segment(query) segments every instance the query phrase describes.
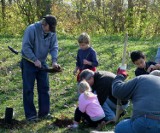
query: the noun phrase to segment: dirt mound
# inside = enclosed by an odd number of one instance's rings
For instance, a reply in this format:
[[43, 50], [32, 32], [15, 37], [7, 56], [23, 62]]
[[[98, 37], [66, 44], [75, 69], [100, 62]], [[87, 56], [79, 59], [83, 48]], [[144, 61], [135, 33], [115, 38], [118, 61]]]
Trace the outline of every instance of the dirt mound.
[[4, 119], [0, 119], [0, 128], [12, 129], [16, 129], [21, 128], [25, 125], [25, 121], [20, 121], [13, 119], [11, 123], [10, 124], [6, 123]]
[[69, 125], [73, 124], [73, 120], [68, 118], [65, 116], [61, 116], [60, 118], [56, 118], [55, 122], [53, 122], [54, 125], [60, 127], [60, 128], [63, 127], [67, 127]]

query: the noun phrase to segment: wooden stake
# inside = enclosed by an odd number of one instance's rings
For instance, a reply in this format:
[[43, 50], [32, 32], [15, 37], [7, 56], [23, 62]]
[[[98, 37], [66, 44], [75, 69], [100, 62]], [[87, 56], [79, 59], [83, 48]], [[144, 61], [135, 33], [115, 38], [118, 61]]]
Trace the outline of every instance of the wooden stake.
[[[128, 38], [128, 34], [126, 32], [125, 38], [123, 52], [122, 61], [121, 68], [122, 66], [122, 70], [123, 68], [126, 69], [126, 63], [125, 65], [126, 59], [126, 51]], [[116, 113], [115, 122], [117, 123], [119, 119], [121, 113], [123, 112], [121, 100], [117, 99]]]

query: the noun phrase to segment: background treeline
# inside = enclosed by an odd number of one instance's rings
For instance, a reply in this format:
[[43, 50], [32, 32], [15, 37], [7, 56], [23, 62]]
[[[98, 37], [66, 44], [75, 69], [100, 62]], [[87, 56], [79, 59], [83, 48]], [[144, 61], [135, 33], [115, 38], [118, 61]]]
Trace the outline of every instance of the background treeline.
[[146, 38], [157, 37], [160, 33], [160, 22], [159, 24], [160, 16], [160, 0], [67, 0], [22, 0], [0, 0], [0, 35], [2, 36], [7, 35], [11, 36], [22, 35], [25, 28], [30, 24], [41, 19], [44, 15], [48, 14], [52, 14], [56, 16], [58, 21], [58, 32], [63, 34], [76, 35], [84, 31], [85, 31], [91, 34], [119, 35], [121, 35], [127, 31], [129, 35], [133, 37], [139, 37]]

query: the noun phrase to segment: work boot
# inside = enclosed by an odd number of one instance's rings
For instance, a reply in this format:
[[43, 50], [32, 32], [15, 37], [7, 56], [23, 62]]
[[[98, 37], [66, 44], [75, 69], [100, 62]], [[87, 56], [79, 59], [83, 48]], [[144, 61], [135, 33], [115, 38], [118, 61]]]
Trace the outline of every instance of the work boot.
[[39, 116], [40, 119], [52, 120], [53, 118], [54, 117], [50, 115], [52, 114], [48, 114], [44, 116]]
[[26, 119], [28, 120], [26, 121], [31, 122], [38, 122], [39, 120], [40, 119], [36, 116], [34, 116]]

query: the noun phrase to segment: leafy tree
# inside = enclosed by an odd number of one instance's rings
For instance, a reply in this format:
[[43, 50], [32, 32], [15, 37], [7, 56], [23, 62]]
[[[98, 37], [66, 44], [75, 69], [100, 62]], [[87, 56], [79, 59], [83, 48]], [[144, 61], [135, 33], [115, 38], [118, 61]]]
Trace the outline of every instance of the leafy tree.
[[92, 34], [121, 35], [128, 30], [129, 36], [137, 37], [141, 37], [145, 38], [157, 36], [160, 34], [160, 26], [159, 22], [160, 18], [160, 0], [67, 0], [8, 0], [1, 0], [0, 9], [1, 7], [0, 16], [0, 34], [18, 35], [19, 34], [21, 35], [26, 26], [39, 20], [46, 14], [52, 14], [56, 16], [58, 21], [58, 32], [60, 33], [69, 34], [74, 36], [84, 31], [88, 32]]

